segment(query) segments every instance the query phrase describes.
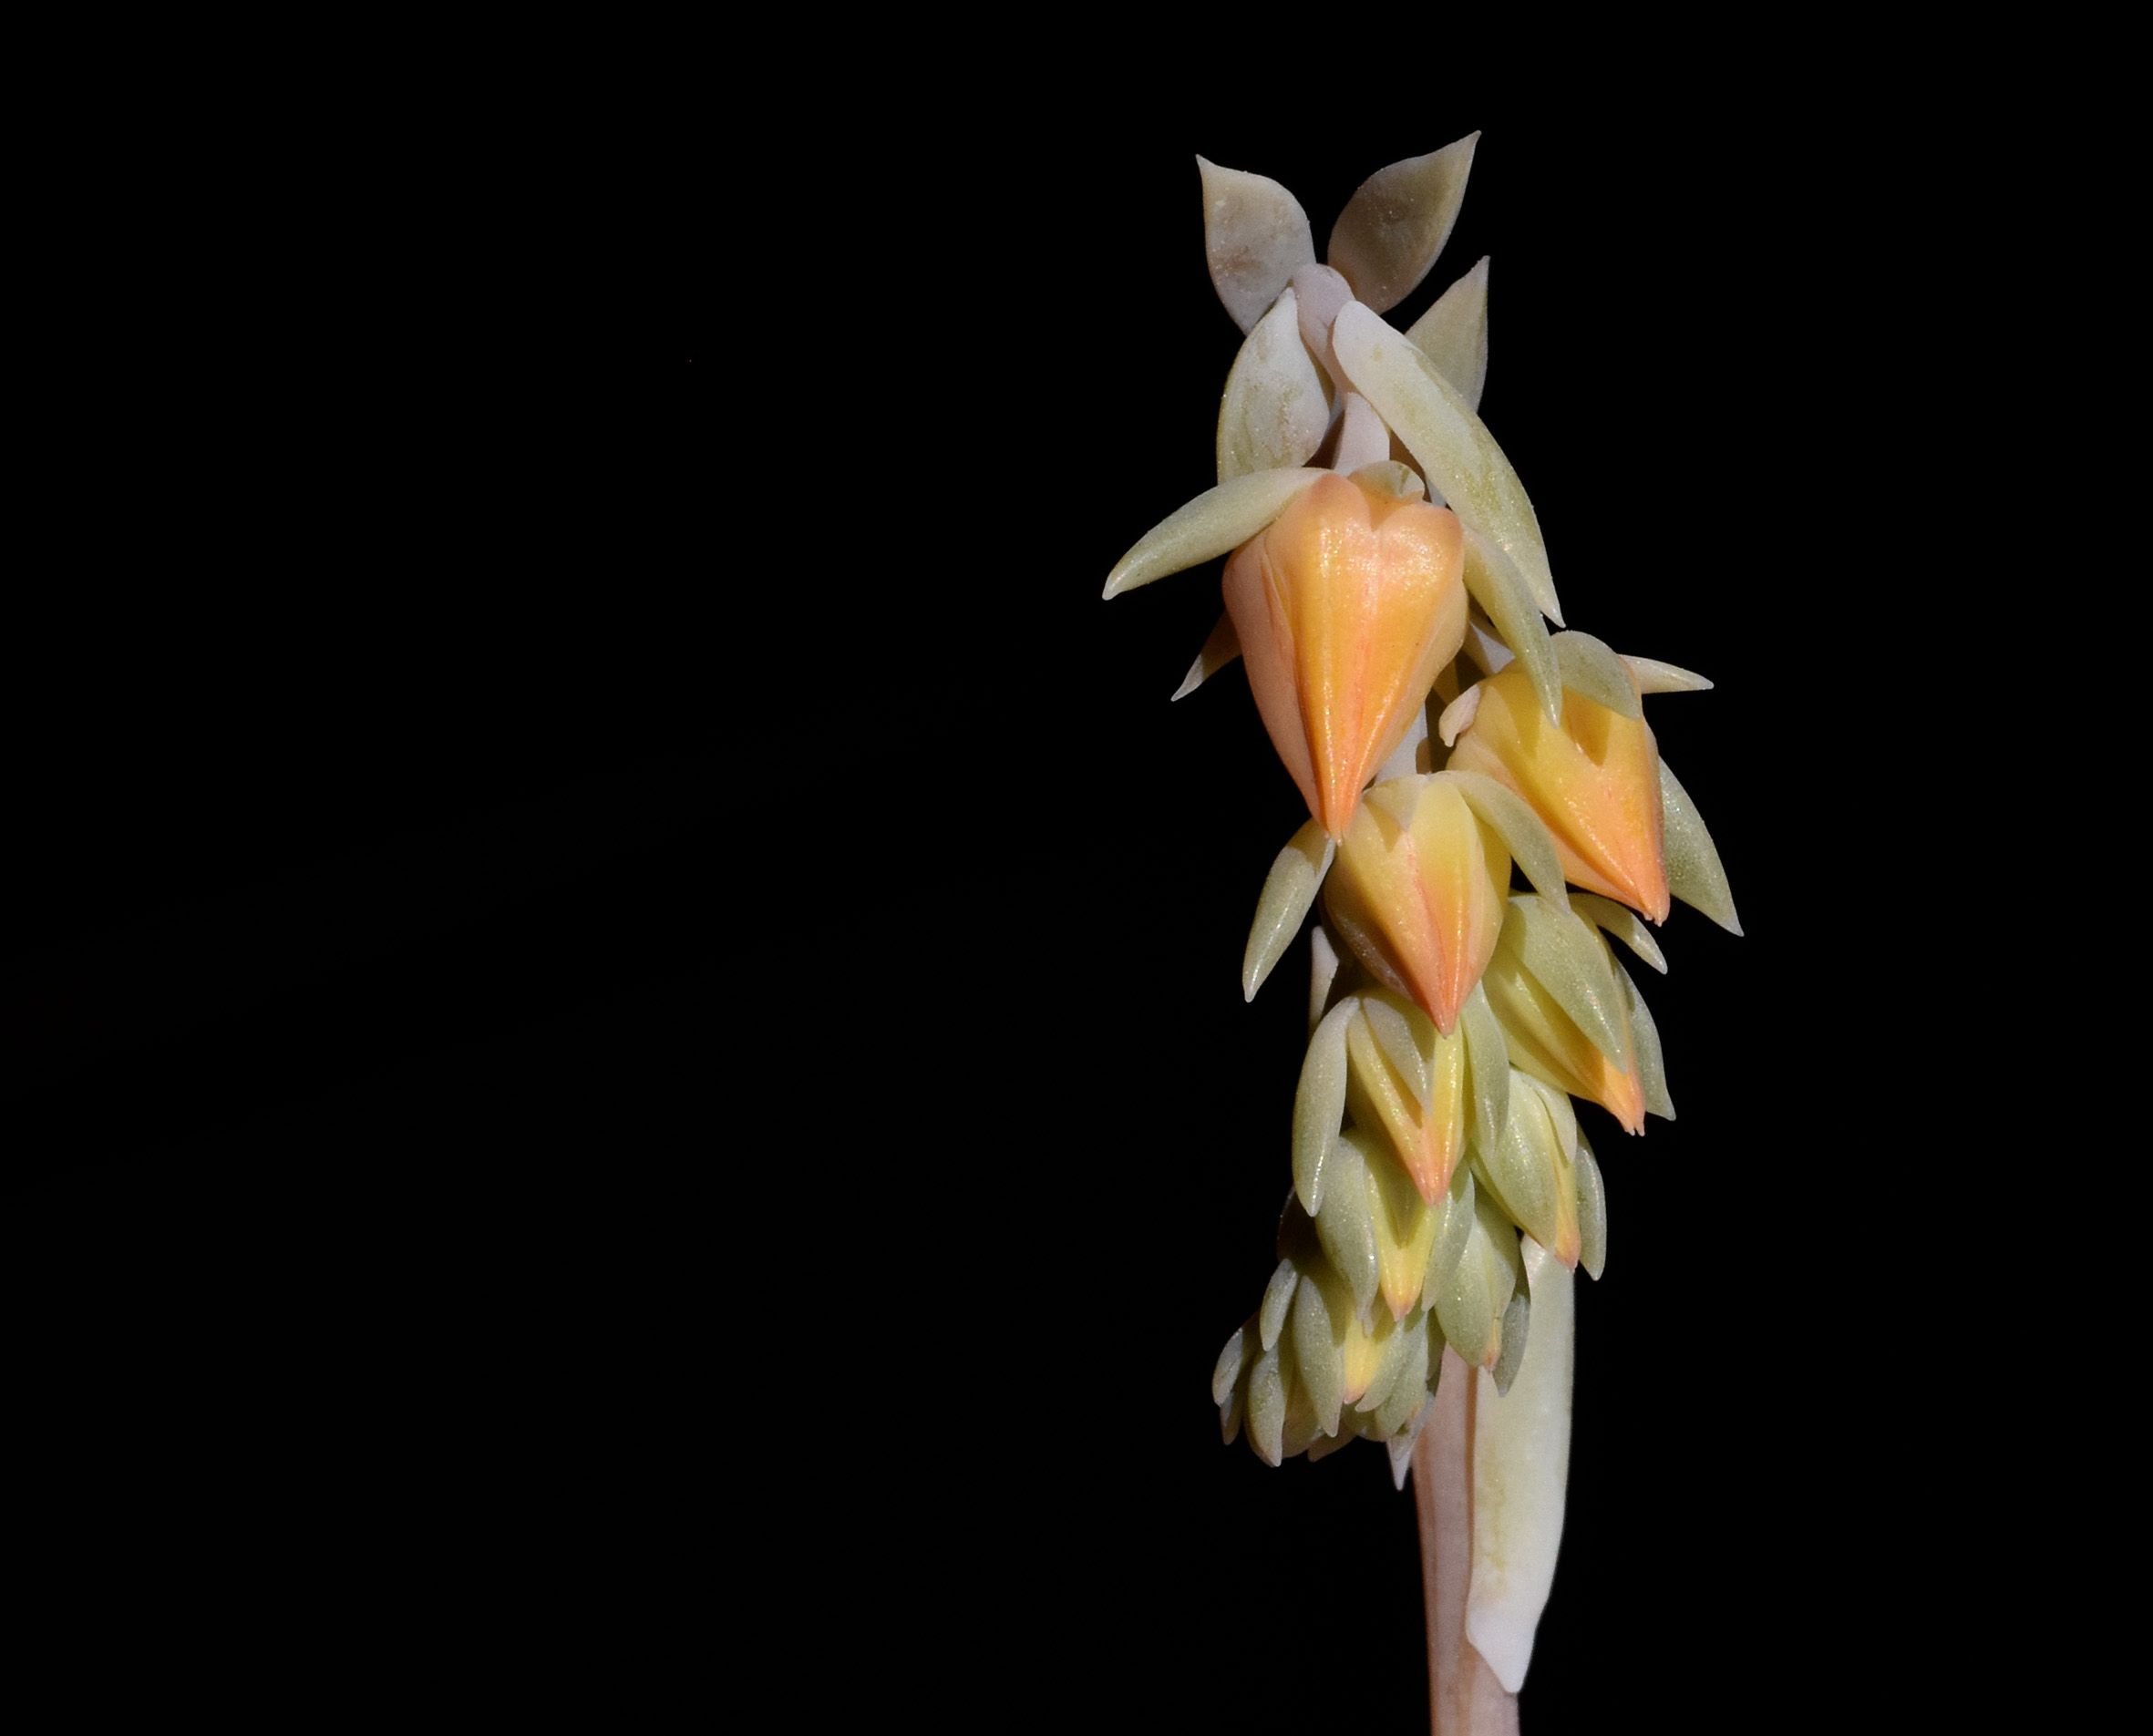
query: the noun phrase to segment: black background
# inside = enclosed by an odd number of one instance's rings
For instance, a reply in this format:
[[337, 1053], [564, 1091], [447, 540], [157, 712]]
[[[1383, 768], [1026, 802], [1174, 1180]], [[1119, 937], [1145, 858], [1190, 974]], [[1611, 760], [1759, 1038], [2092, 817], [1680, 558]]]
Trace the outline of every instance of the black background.
[[1849, 1081], [1921, 1073], [1933, 1046], [1878, 840], [1932, 823], [1896, 757], [1918, 707], [1879, 677], [1900, 588], [1864, 519], [1904, 416], [1872, 384], [1901, 337], [1879, 252], [1913, 159], [1858, 136], [1825, 147], [1790, 114], [1682, 100], [1553, 108], [1443, 97], [1400, 118], [1180, 120], [1141, 94], [1079, 114], [963, 95], [864, 108], [811, 99], [747, 131], [631, 80], [600, 108], [551, 101], [243, 164], [212, 202], [150, 183], [132, 253], [156, 295], [113, 291], [48, 358], [64, 380], [42, 469], [72, 529], [26, 577], [6, 709], [17, 749], [5, 1227], [25, 1532], [53, 1539], [46, 1616], [163, 1636], [210, 1678], [261, 1634], [364, 1690], [447, 1661], [602, 1707], [776, 1690], [810, 1715], [842, 1700], [998, 1726], [1159, 1720], [1283, 1730], [1328, 1709], [1402, 1729], [1426, 1710], [1413, 1515], [1373, 1448], [1273, 1472], [1216, 1440], [1210, 1368], [1269, 1274], [1305, 1002], [1302, 951], [1244, 1008], [1238, 960], [1263, 871], [1301, 816], [1235, 671], [1166, 704], [1219, 608], [1215, 565], [1105, 605], [1102, 577], [1128, 543], [1212, 479], [1211, 421], [1240, 338], [1205, 276], [1195, 153], [1284, 180], [1323, 236], [1355, 184], [1386, 162], [1484, 131], [1458, 229], [1401, 324], [1484, 252], [1493, 256], [1486, 417], [1533, 494], [1571, 625], [1720, 683], [1651, 703], [1653, 728], [1720, 842], [1747, 938], [1677, 909], [1652, 998], [1682, 1119], [1631, 1142], [1590, 1114], [1612, 1200], [1607, 1277], [1581, 1288], [1575, 1443], [1562, 1560], [1523, 1703], [1529, 1729], [1628, 1714], [1664, 1728], [1728, 1728], [1735, 1706], [1834, 1699], [1833, 1634], [1888, 1619], [1890, 1576], [1850, 1575], [1921, 1473], [1924, 1440], [1879, 1411], [1913, 1104]]
[[917, 1419], [955, 1382], [971, 1420], [959, 1440], [931, 1429], [914, 1559], [932, 1562], [958, 1538], [981, 1586], [928, 1641], [938, 1691], [980, 1682], [1089, 1724], [1143, 1712], [1206, 1727], [1284, 1729], [1343, 1710], [1400, 1729], [1426, 1715], [1414, 1518], [1372, 1448], [1275, 1472], [1216, 1440], [1203, 1382], [1269, 1274], [1306, 1001], [1303, 950], [1244, 1008], [1237, 965], [1262, 874], [1303, 814], [1233, 669], [1176, 706], [1166, 702], [1220, 610], [1216, 565], [1102, 603], [1103, 574], [1145, 529], [1212, 481], [1211, 422], [1239, 339], [1205, 276], [1195, 154], [1283, 180], [1323, 236], [1357, 182], [1382, 164], [1483, 129], [1461, 220], [1430, 280], [1390, 317], [1404, 325], [1483, 252], [1492, 257], [1487, 419], [1532, 491], [1571, 626], [1711, 675], [1716, 691], [1651, 701], [1653, 726], [1719, 840], [1748, 935], [1738, 940], [1680, 908], [1664, 933], [1673, 974], [1648, 983], [1681, 1119], [1633, 1142], [1587, 1111], [1611, 1191], [1612, 1248], [1604, 1281], [1581, 1285], [1575, 1438], [1563, 1554], [1522, 1706], [1528, 1730], [1630, 1718], [1657, 1728], [1737, 1728], [1763, 1703], [1807, 1716], [1845, 1692], [1844, 1636], [1891, 1632], [1902, 1576], [1924, 1577], [1940, 1376], [1901, 1341], [1926, 1318], [1927, 1238], [1940, 1213], [1932, 1081], [1948, 1038], [1921, 984], [1948, 933], [1949, 879], [1909, 903], [1893, 886], [1951, 809], [1915, 642], [1940, 655], [1950, 622], [1910, 625], [1921, 580], [1895, 563], [1889, 502], [1917, 466], [1918, 426], [1896, 395], [1921, 330], [1897, 300], [1919, 231], [1902, 206], [1926, 172], [1875, 137], [1822, 139], [1793, 116], [1688, 100], [1549, 111], [1468, 100], [1406, 119], [1306, 130], [1272, 121], [1015, 133], [994, 182], [931, 183], [937, 228], [902, 298], [962, 394], [938, 478], [894, 509], [922, 527], [885, 669], [914, 714], [901, 745], [921, 777], [919, 911], [932, 940], [906, 993], [924, 1000], [915, 1112], [936, 1135], [919, 1178], [973, 1238], [953, 1253], [953, 1312], [898, 1389]]

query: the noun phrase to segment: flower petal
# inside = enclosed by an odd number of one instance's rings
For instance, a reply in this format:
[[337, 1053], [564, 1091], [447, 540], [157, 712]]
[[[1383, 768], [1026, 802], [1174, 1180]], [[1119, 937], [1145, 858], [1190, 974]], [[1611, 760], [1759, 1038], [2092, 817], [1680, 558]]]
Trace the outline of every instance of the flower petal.
[[1503, 551], [1522, 572], [1541, 611], [1561, 624], [1561, 615], [1537, 517], [1513, 467], [1464, 398], [1420, 352], [1367, 306], [1355, 301], [1341, 310], [1332, 330], [1333, 350], [1352, 384], [1400, 437], [1427, 478], [1469, 529], [1478, 530]]
[[1312, 231], [1304, 211], [1286, 188], [1268, 178], [1212, 164], [1200, 156], [1207, 261], [1211, 280], [1222, 303], [1244, 333], [1252, 332], [1286, 287], [1296, 269], [1315, 260]]
[[1426, 276], [1449, 236], [1461, 204], [1478, 136], [1477, 131], [1435, 152], [1393, 163], [1365, 180], [1351, 198], [1334, 228], [1326, 245], [1325, 261], [1347, 278], [1359, 300], [1382, 313], [1408, 296]]

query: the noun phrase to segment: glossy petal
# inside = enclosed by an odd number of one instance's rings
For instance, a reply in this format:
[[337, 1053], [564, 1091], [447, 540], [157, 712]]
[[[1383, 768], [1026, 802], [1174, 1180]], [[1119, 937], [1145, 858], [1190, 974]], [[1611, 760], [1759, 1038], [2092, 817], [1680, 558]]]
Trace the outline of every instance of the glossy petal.
[[1454, 515], [1423, 502], [1403, 501], [1343, 477], [1324, 473], [1226, 564], [1223, 587], [1258, 707], [1272, 742], [1314, 816], [1334, 837], [1344, 835], [1368, 780], [1419, 712], [1439, 667], [1455, 655], [1463, 637], [1466, 606], [1460, 570], [1462, 536]]
[[1222, 303], [1244, 334], [1252, 332], [1286, 287], [1297, 269], [1314, 261], [1313, 237], [1304, 211], [1286, 188], [1267, 178], [1215, 165], [1199, 157], [1204, 212], [1206, 253], [1210, 277]]
[[1447, 1035], [1491, 955], [1501, 926], [1511, 858], [1499, 833], [1478, 817], [1452, 780], [1418, 776], [1376, 786], [1346, 834], [1325, 889], [1325, 905], [1332, 929], [1381, 982], [1414, 1000]]
[[1452, 751], [1449, 770], [1480, 772], [1519, 794], [1546, 824], [1570, 882], [1631, 905], [1658, 922], [1669, 912], [1669, 890], [1664, 855], [1661, 782], [1656, 744], [1643, 717], [1629, 718], [1575, 692], [1566, 690], [1561, 728], [1551, 727], [1522, 671], [1508, 670], [1484, 679], [1479, 709]]
[[1477, 132], [1431, 153], [1393, 163], [1361, 183], [1341, 214], [1325, 246], [1326, 262], [1348, 279], [1357, 298], [1379, 313], [1393, 307], [1416, 289], [1435, 262], [1453, 227], [1462, 200], [1478, 136]]

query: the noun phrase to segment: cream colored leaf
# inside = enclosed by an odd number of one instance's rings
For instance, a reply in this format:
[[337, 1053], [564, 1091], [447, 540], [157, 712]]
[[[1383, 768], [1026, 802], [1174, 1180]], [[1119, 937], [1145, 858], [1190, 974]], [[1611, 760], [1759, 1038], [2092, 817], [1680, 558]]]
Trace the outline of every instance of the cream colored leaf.
[[1483, 393], [1489, 360], [1487, 303], [1489, 261], [1484, 256], [1467, 274], [1453, 283], [1405, 334], [1450, 382], [1469, 408], [1477, 414]]
[[1368, 1176], [1368, 1163], [1390, 1161], [1384, 1154], [1372, 1152], [1364, 1136], [1355, 1130], [1336, 1137], [1327, 1161], [1321, 1213], [1314, 1214], [1318, 1236], [1330, 1264], [1350, 1288], [1355, 1307], [1365, 1318], [1375, 1299], [1380, 1283], [1380, 1264]]
[[1643, 710], [1633, 677], [1623, 661], [1602, 642], [1586, 633], [1569, 632], [1555, 635], [1552, 641], [1566, 688], [1626, 718], [1642, 719]]
[[1317, 1216], [1323, 1204], [1325, 1172], [1344, 1114], [1347, 1083], [1346, 1028], [1358, 1008], [1357, 999], [1349, 995], [1327, 1013], [1313, 1033], [1296, 1092], [1293, 1135], [1293, 1172], [1296, 1195], [1311, 1217]]
[[1315, 260], [1312, 231], [1304, 211], [1288, 190], [1267, 178], [1215, 165], [1199, 156], [1204, 211], [1206, 256], [1211, 280], [1222, 303], [1244, 334], [1252, 332], [1286, 287], [1297, 269]]
[[1321, 445], [1331, 422], [1331, 407], [1324, 378], [1301, 339], [1295, 297], [1289, 287], [1247, 336], [1231, 371], [1221, 403], [1215, 441], [1218, 475], [1221, 482], [1258, 470], [1303, 466]]
[[1662, 1044], [1652, 1014], [1635, 983], [1618, 962], [1612, 967], [1626, 1003], [1646, 1110], [1670, 1122], [1677, 1117], [1668, 1090]]
[[1369, 178], [1355, 190], [1333, 229], [1326, 246], [1325, 261], [1347, 278], [1359, 300], [1380, 313], [1396, 305], [1416, 288], [1433, 265], [1456, 222], [1478, 138], [1477, 131], [1435, 152], [1393, 163]]
[[1708, 830], [1690, 798], [1663, 758], [1660, 768], [1664, 828], [1665, 872], [1670, 891], [1724, 929], [1738, 936], [1743, 934], [1725, 871]]
[[1251, 1335], [1246, 1323], [1228, 1339], [1215, 1366], [1211, 1388], [1214, 1404], [1223, 1406], [1238, 1383], [1243, 1365], [1245, 1347]]
[[1241, 653], [1237, 632], [1230, 615], [1222, 615], [1208, 637], [1180, 686], [1170, 697], [1173, 702], [1190, 694], [1220, 671], [1240, 658]]
[[1561, 624], [1561, 616], [1541, 533], [1531, 503], [1514, 468], [1470, 406], [1427, 357], [1370, 308], [1356, 301], [1342, 308], [1332, 329], [1333, 351], [1355, 390], [1360, 392], [1404, 442], [1432, 488], [1438, 490], [1467, 528], [1479, 532], [1503, 551], [1522, 573], [1541, 611]]
[[1474, 814], [1499, 834], [1515, 861], [1537, 890], [1557, 907], [1568, 909], [1569, 896], [1554, 842], [1544, 823], [1520, 796], [1482, 773], [1449, 770], [1441, 776], [1456, 783]]
[[1312, 1283], [1298, 1286], [1291, 1311], [1291, 1333], [1296, 1370], [1324, 1433], [1335, 1435], [1340, 1424], [1344, 1372], [1342, 1351], [1319, 1286]]
[[1242, 976], [1244, 1001], [1252, 1001], [1297, 935], [1334, 856], [1336, 847], [1318, 821], [1311, 820], [1301, 827], [1276, 858], [1265, 881], [1244, 951]]
[[1465, 1006], [1461, 1022], [1468, 1047], [1468, 1065], [1473, 1104], [1473, 1139], [1484, 1149], [1493, 1149], [1508, 1119], [1511, 1072], [1506, 1035], [1482, 985], [1477, 983]]
[[1108, 599], [1236, 550], [1269, 526], [1298, 494], [1328, 472], [1317, 467], [1260, 471], [1232, 479], [1198, 496], [1157, 525], [1123, 556], [1108, 577], [1102, 594]]
[[1600, 895], [1580, 892], [1570, 895], [1572, 907], [1582, 916], [1616, 939], [1657, 972], [1666, 974], [1666, 960], [1645, 920], [1629, 908]]
[[1581, 1247], [1581, 1264], [1596, 1281], [1603, 1272], [1607, 1248], [1607, 1202], [1604, 1178], [1590, 1148], [1581, 1138], [1575, 1166]]
[[1641, 693], [1649, 694], [1679, 692], [1710, 691], [1715, 683], [1700, 674], [1658, 661], [1624, 654], [1622, 659], [1636, 680]]
[[1332, 989], [1336, 981], [1341, 962], [1339, 955], [1320, 920], [1311, 929], [1311, 977], [1308, 1022], [1312, 1034], [1320, 1023], [1328, 1004]]
[[1624, 1035], [1621, 997], [1609, 952], [1592, 925], [1572, 912], [1561, 910], [1532, 894], [1513, 896], [1505, 922], [1506, 936], [1515, 923], [1520, 961], [1529, 972], [1594, 1045], [1621, 1070], [1627, 1071], [1632, 1058]]
[[1563, 1524], [1570, 1449], [1575, 1324], [1573, 1273], [1536, 1243], [1529, 1243], [1524, 1254], [1530, 1291], [1531, 1328], [1522, 1360], [1507, 1394], [1499, 1394], [1492, 1376], [1481, 1375], [1472, 1439], [1472, 1567], [1466, 1613], [1466, 1635], [1509, 1693], [1519, 1692], [1526, 1678], [1537, 1629], [1552, 1582]]
[[1299, 1271], [1293, 1260], [1289, 1258], [1281, 1260], [1269, 1283], [1258, 1313], [1260, 1349], [1269, 1351], [1275, 1345], [1299, 1281]]
[[1463, 544], [1463, 577], [1469, 594], [1486, 612], [1501, 639], [1501, 648], [1527, 671], [1550, 720], [1561, 724], [1562, 682], [1560, 664], [1537, 601], [1521, 573], [1496, 544], [1468, 530]]

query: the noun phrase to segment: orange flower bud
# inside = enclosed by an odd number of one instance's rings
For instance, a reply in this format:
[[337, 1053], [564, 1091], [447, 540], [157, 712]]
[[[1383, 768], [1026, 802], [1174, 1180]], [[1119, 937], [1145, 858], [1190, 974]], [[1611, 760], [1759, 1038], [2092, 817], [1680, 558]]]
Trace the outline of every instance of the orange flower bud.
[[1460, 649], [1466, 620], [1461, 526], [1450, 510], [1391, 494], [1376, 480], [1327, 474], [1295, 497], [1278, 519], [1231, 557], [1222, 586], [1261, 715], [1276, 749], [1326, 834], [1344, 837], [1368, 780], [1396, 746], [1426, 699], [1438, 669]]
[[1523, 670], [1513, 666], [1478, 683], [1478, 708], [1447, 762], [1449, 769], [1479, 771], [1513, 789], [1530, 804], [1550, 829], [1567, 880], [1582, 889], [1621, 900], [1659, 923], [1669, 913], [1670, 895], [1665, 869], [1660, 771], [1655, 738], [1641, 715], [1625, 715], [1569, 688], [1563, 694], [1563, 724], [1560, 732], [1550, 724]]
[[1512, 857], [1500, 834], [1478, 815], [1453, 781], [1440, 776], [1392, 779], [1371, 791], [1343, 838], [1324, 896], [1332, 925], [1377, 981], [1416, 1002], [1447, 1037], [1455, 1030], [1460, 1012], [1492, 956], [1504, 919]]

